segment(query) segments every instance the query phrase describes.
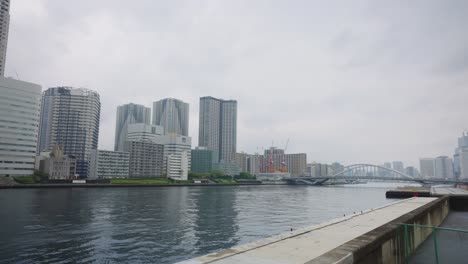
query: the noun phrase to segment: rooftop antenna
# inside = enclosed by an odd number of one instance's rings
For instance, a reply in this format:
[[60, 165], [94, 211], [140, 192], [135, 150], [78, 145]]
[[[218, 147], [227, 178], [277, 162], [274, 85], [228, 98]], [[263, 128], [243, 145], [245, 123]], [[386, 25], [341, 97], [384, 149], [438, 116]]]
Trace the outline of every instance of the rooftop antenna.
[[17, 81], [18, 80], [20, 79], [18, 74], [16, 70], [15, 69], [15, 73], [17, 77]]

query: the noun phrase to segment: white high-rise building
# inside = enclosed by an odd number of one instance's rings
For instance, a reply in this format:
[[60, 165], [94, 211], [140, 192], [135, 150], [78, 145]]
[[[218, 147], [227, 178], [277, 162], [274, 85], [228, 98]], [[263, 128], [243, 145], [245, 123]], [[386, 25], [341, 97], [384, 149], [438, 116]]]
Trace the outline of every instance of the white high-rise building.
[[160, 137], [164, 135], [164, 130], [162, 126], [148, 124], [142, 123], [138, 123], [134, 124], [128, 124], [127, 131], [127, 137], [126, 141], [150, 141], [154, 142], [159, 141]]
[[[461, 177], [461, 162], [460, 158], [461, 152], [467, 152], [468, 150], [468, 132], [463, 132], [462, 137], [458, 138], [458, 145], [456, 149], [455, 150], [454, 158], [453, 159], [454, 167], [454, 171], [455, 177]], [[465, 176], [468, 177], [468, 175]]]
[[434, 178], [435, 176], [435, 159], [433, 158], [420, 158], [420, 173], [421, 177], [426, 178]]
[[460, 151], [459, 156], [460, 172], [459, 179], [467, 180], [468, 178], [468, 149], [465, 148]]
[[9, 26], [10, 16], [9, 12], [10, 6], [10, 0], [0, 0], [0, 76], [3, 77], [4, 75], [6, 61], [7, 47], [9, 31]]
[[229, 162], [234, 162], [237, 143], [237, 101], [233, 100], [224, 100], [211, 97], [200, 97], [199, 130], [199, 146], [205, 147], [218, 153], [218, 161]]
[[158, 125], [164, 127], [165, 134], [188, 136], [189, 122], [189, 104], [177, 99], [171, 98], [167, 98], [153, 103], [153, 124]]
[[172, 154], [168, 154], [166, 157], [166, 165], [167, 177], [179, 180], [187, 180], [188, 178], [188, 172], [190, 167], [189, 162], [189, 156], [190, 152], [186, 151], [182, 151], [182, 152]]
[[123, 151], [128, 132], [128, 125], [138, 123], [150, 124], [151, 108], [141, 105], [131, 103], [123, 105], [117, 107], [116, 125], [115, 134], [115, 138], [114, 151]]
[[399, 161], [393, 161], [392, 164], [393, 169], [399, 172], [404, 173], [405, 171], [404, 167], [403, 162]]
[[76, 159], [76, 173], [79, 177], [86, 178], [89, 172], [89, 162], [92, 149], [97, 149], [98, 145], [100, 114], [100, 97], [98, 93], [89, 89], [65, 87], [50, 88], [43, 93], [42, 99], [40, 129], [39, 143], [38, 147], [40, 152], [44, 152], [51, 151], [54, 145], [63, 145], [65, 155], [73, 155]]
[[34, 171], [38, 134], [38, 128], [40, 116], [41, 88], [39, 85], [7, 78], [0, 77], [0, 174], [3, 176], [32, 175]]
[[442, 156], [435, 158], [435, 164], [434, 162], [435, 167], [434, 176], [435, 178], [444, 179], [453, 179], [454, 177], [454, 173], [452, 159], [447, 157], [448, 156]]
[[410, 176], [413, 177], [419, 177], [419, 173], [417, 169], [416, 168], [412, 166], [409, 166], [405, 168], [405, 173]]

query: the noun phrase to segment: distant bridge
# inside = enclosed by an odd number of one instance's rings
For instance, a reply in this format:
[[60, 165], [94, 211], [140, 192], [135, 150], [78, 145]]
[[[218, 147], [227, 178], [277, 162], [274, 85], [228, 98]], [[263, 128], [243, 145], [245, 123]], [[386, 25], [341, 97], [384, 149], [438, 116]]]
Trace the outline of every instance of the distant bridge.
[[306, 176], [300, 177], [294, 177], [286, 179], [289, 183], [294, 184], [321, 185], [326, 184], [327, 181], [332, 180], [340, 180], [344, 183], [354, 183], [359, 180], [372, 181], [384, 181], [415, 182], [423, 184], [447, 184], [468, 183], [468, 179], [463, 181], [452, 179], [426, 179], [410, 176], [405, 173], [389, 168], [381, 166], [369, 164], [355, 164], [344, 167], [342, 171], [331, 176], [326, 176], [310, 177]]

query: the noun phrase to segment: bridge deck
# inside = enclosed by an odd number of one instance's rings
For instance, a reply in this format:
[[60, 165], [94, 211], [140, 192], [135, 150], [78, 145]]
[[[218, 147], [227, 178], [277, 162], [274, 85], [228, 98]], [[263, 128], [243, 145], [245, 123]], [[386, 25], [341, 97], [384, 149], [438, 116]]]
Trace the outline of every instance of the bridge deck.
[[238, 246], [222, 251], [210, 254], [186, 261], [180, 262], [182, 264], [198, 264], [205, 263], [228, 264], [240, 263], [253, 264], [294, 264], [305, 263], [341, 245], [380, 226], [420, 207], [436, 199], [437, 198], [411, 198], [376, 209], [324, 223], [299, 230], [243, 245]]

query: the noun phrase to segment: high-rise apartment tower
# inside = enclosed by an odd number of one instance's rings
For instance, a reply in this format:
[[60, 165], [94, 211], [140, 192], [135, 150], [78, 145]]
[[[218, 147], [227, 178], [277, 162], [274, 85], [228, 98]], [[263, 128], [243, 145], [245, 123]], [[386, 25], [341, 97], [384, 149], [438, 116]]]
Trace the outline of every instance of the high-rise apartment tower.
[[433, 158], [420, 158], [420, 173], [421, 177], [427, 178], [431, 178], [435, 177], [435, 159]]
[[199, 127], [199, 146], [205, 147], [216, 152], [217, 160], [227, 162], [234, 162], [237, 142], [237, 101], [233, 100], [224, 100], [211, 97], [201, 97], [200, 100]]
[[189, 104], [177, 99], [167, 98], [153, 103], [153, 124], [158, 125], [164, 127], [165, 134], [188, 136], [189, 120]]
[[76, 174], [81, 177], [88, 177], [91, 150], [97, 149], [98, 143], [100, 115], [100, 98], [98, 93], [94, 91], [82, 88], [59, 87], [50, 88], [43, 93], [41, 110], [41, 114], [39, 143], [38, 147], [39, 151], [51, 151], [54, 145], [59, 144], [64, 145], [64, 153], [67, 155], [73, 155], [77, 159], [76, 164]]
[[141, 105], [131, 103], [123, 105], [117, 107], [116, 125], [114, 151], [123, 151], [125, 142], [127, 138], [128, 130], [128, 125], [138, 123], [150, 124], [151, 108]]

